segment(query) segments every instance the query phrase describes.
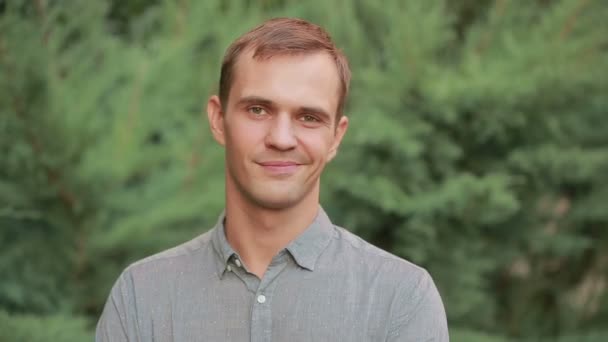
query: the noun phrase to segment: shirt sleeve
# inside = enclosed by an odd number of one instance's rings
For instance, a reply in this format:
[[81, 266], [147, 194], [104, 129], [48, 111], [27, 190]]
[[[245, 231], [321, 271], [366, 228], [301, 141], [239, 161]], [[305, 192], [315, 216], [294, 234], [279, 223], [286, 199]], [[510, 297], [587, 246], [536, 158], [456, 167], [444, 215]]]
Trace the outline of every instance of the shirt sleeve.
[[135, 301], [132, 280], [126, 270], [118, 279], [114, 285], [107, 300], [100, 318], [97, 324], [95, 338], [95, 342], [118, 342], [139, 341], [137, 330], [137, 321], [135, 313]]
[[449, 338], [446, 315], [442, 301], [438, 291], [431, 277], [425, 270], [422, 276], [414, 288], [405, 289], [409, 294], [403, 293], [395, 299], [391, 321], [391, 328], [386, 342], [449, 342]]

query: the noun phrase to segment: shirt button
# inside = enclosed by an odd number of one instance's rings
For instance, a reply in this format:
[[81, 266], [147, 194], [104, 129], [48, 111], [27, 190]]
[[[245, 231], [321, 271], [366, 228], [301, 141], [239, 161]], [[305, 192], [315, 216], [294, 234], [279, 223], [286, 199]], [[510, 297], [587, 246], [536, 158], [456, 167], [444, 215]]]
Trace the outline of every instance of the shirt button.
[[228, 264], [226, 268], [228, 272], [231, 272], [232, 271], [232, 267], [229, 265]]
[[258, 303], [262, 304], [266, 302], [266, 297], [263, 295], [259, 295], [257, 298]]
[[237, 259], [239, 258], [235, 259], [235, 261], [234, 261], [236, 266], [239, 267], [243, 266], [242, 265], [239, 259]]

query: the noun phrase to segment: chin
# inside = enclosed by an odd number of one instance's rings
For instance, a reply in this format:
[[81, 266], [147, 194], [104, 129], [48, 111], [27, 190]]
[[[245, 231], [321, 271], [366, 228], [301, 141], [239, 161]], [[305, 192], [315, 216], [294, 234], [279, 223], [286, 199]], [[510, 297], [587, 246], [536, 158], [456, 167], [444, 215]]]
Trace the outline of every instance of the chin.
[[292, 207], [303, 201], [303, 196], [298, 196], [293, 194], [287, 193], [274, 194], [267, 191], [261, 194], [250, 196], [254, 203], [260, 207], [272, 210], [278, 210], [287, 209]]
[[271, 199], [265, 198], [262, 199], [258, 198], [255, 202], [261, 207], [272, 210], [281, 210], [290, 208], [301, 202], [300, 200], [289, 198], [275, 198]]
[[234, 183], [241, 197], [258, 208], [270, 210], [282, 210], [291, 208], [303, 202], [313, 189], [308, 187], [303, 184], [295, 184], [291, 181], [287, 182], [274, 180], [269, 181], [265, 180], [245, 183], [246, 182], [239, 182], [234, 178]]

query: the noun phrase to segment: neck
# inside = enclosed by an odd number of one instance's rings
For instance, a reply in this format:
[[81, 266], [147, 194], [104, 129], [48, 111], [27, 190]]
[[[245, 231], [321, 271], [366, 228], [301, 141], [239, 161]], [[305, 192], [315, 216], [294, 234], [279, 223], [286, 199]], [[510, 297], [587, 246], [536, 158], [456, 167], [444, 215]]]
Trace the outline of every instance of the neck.
[[225, 227], [226, 237], [231, 246], [239, 255], [249, 271], [261, 279], [273, 258], [291, 242], [297, 238], [313, 221], [319, 211], [318, 194], [318, 186], [299, 203], [292, 207], [281, 209], [270, 209], [262, 207], [245, 199], [237, 191], [226, 191], [226, 216]]

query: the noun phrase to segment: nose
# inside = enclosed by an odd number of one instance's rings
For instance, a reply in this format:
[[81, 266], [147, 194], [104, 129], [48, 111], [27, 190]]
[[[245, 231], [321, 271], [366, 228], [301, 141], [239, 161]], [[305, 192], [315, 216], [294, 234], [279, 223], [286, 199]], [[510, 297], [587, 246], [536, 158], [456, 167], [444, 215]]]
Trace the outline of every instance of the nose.
[[292, 121], [289, 115], [286, 113], [275, 116], [273, 119], [266, 137], [266, 146], [283, 151], [290, 150], [296, 147], [297, 142]]

